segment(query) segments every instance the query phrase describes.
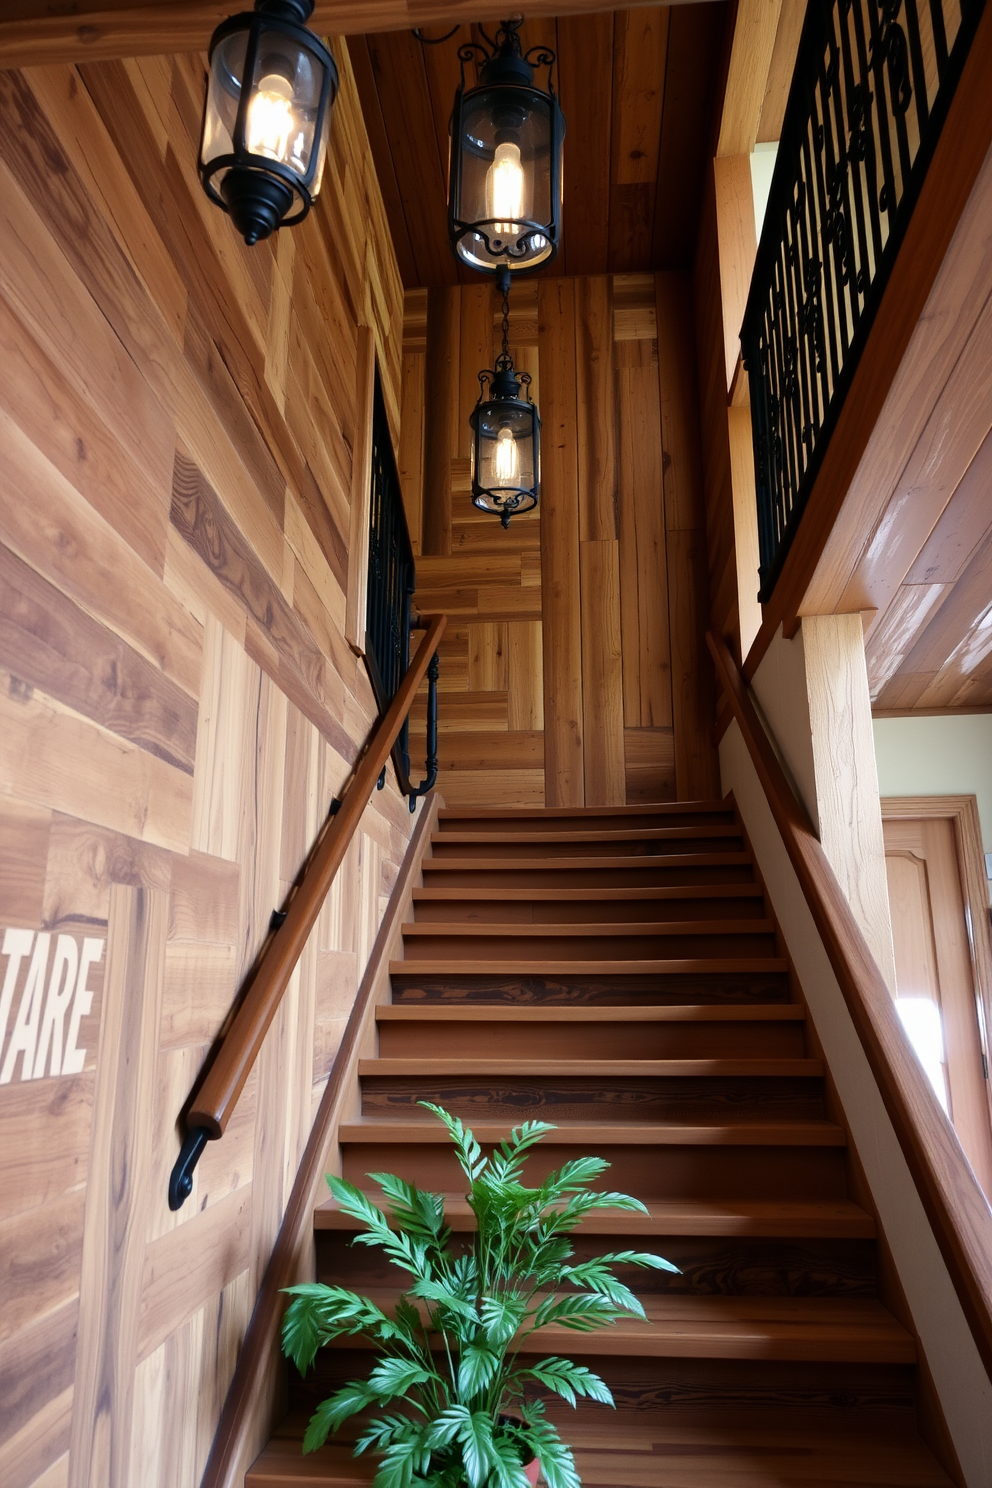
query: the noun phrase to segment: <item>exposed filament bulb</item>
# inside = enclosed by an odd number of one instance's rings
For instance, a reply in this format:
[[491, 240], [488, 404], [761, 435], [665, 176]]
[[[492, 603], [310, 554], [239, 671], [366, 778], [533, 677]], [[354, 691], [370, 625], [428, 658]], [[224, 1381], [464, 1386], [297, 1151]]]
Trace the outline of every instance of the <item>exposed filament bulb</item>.
[[247, 145], [250, 152], [266, 156], [277, 161], [286, 162], [289, 154], [289, 142], [295, 126], [292, 104], [292, 89], [288, 80], [278, 74], [270, 74], [262, 79], [249, 106], [247, 124]]
[[487, 174], [488, 217], [496, 219], [494, 226], [497, 233], [504, 235], [511, 234], [523, 216], [524, 178], [519, 145], [506, 141], [497, 145], [493, 162]]
[[496, 482], [500, 485], [511, 485], [516, 483], [518, 476], [518, 457], [516, 443], [510, 428], [502, 428], [497, 436], [494, 464]]

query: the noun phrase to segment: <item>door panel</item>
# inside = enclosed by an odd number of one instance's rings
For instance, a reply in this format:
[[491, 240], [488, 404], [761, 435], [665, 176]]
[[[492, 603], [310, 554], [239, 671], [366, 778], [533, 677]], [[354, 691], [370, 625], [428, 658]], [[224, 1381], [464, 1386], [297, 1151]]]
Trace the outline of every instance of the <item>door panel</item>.
[[897, 997], [930, 998], [940, 1010], [944, 1042], [944, 1071], [949, 1113], [963, 1147], [986, 1193], [992, 1193], [992, 1138], [973, 969], [953, 824], [948, 817], [883, 819], [883, 825], [897, 976]]

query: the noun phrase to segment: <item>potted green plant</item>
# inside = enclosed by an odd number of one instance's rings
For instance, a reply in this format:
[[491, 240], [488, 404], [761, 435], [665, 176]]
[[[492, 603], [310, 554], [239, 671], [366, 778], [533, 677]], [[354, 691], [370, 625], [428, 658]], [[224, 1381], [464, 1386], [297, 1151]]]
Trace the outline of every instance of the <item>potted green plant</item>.
[[533, 1120], [522, 1124], [487, 1157], [462, 1121], [435, 1104], [420, 1102], [446, 1125], [466, 1179], [477, 1228], [458, 1245], [445, 1223], [443, 1196], [421, 1190], [392, 1174], [369, 1174], [382, 1190], [391, 1220], [359, 1188], [332, 1176], [327, 1181], [340, 1208], [364, 1227], [354, 1242], [377, 1246], [412, 1279], [389, 1316], [369, 1299], [345, 1288], [315, 1283], [293, 1286], [283, 1326], [283, 1349], [305, 1374], [321, 1346], [338, 1337], [365, 1335], [380, 1356], [366, 1379], [351, 1381], [317, 1407], [304, 1438], [304, 1451], [314, 1451], [350, 1417], [368, 1412], [354, 1449], [382, 1454], [372, 1488], [527, 1488], [527, 1465], [537, 1458], [548, 1488], [580, 1488], [574, 1460], [533, 1391], [540, 1386], [575, 1406], [580, 1396], [612, 1406], [610, 1390], [592, 1370], [561, 1357], [521, 1358], [521, 1345], [535, 1331], [552, 1323], [586, 1333], [628, 1316], [645, 1317], [642, 1305], [611, 1268], [618, 1265], [678, 1270], [657, 1255], [628, 1250], [573, 1263], [569, 1234], [591, 1211], [605, 1208], [646, 1212], [644, 1204], [626, 1195], [590, 1189], [609, 1164], [596, 1156], [570, 1160], [533, 1189], [521, 1182], [526, 1155], [554, 1126]]

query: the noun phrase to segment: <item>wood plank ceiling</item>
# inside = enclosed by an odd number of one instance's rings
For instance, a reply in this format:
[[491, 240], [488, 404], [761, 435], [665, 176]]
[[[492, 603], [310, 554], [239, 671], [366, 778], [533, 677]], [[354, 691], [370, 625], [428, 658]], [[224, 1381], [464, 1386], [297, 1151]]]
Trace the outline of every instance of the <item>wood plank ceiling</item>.
[[[557, 84], [566, 121], [562, 247], [548, 274], [575, 275], [690, 268], [710, 143], [711, 113], [719, 69], [727, 5], [720, 3], [646, 7], [593, 14], [526, 20], [521, 33], [525, 47], [544, 44], [557, 51]], [[466, 25], [446, 44], [423, 47], [409, 31], [349, 38], [349, 48], [403, 279], [407, 288], [470, 282], [471, 276], [456, 265], [446, 238], [446, 190], [449, 117], [459, 77], [458, 47], [479, 33]]]

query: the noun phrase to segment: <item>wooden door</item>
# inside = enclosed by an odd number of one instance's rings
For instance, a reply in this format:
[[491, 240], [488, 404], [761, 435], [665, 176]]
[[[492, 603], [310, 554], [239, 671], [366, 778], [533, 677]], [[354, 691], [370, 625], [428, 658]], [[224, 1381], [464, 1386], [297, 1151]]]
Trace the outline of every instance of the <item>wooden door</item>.
[[[937, 1055], [930, 1057], [928, 1072], [940, 1093], [968, 1159], [987, 1194], [992, 1194], [992, 1135], [983, 1044], [982, 1016], [953, 814], [889, 817], [883, 801], [883, 826], [896, 967], [897, 1001], [916, 999], [912, 1014], [925, 1013], [929, 1002], [935, 1009], [933, 1021], [943, 1031], [943, 1067], [936, 1069]], [[913, 1024], [925, 1026], [929, 1019], [903, 1018], [911, 1037]]]

